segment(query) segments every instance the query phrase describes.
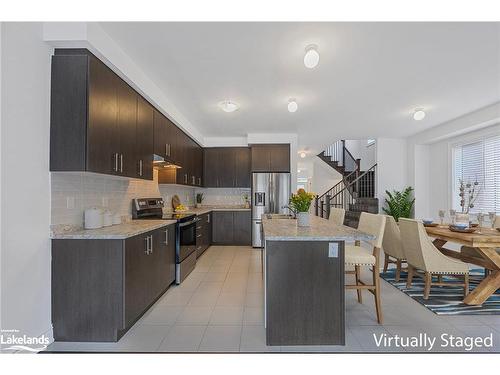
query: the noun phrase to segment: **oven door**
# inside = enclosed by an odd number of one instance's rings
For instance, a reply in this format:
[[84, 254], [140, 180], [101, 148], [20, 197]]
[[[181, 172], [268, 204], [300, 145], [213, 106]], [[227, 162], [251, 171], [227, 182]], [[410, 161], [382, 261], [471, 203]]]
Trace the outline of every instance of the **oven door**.
[[180, 263], [192, 253], [196, 250], [196, 225], [199, 220], [200, 219], [196, 218], [190, 221], [178, 224], [179, 226], [179, 250], [177, 256], [177, 262]]

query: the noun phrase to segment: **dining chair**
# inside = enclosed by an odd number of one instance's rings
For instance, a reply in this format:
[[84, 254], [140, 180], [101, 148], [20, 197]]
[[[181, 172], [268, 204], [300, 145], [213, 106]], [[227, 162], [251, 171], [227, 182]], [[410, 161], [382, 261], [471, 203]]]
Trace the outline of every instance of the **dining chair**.
[[[399, 218], [399, 224], [404, 252], [408, 265], [408, 271], [407, 288], [411, 288], [413, 276], [421, 276], [425, 281], [425, 285], [423, 297], [426, 301], [429, 297], [431, 285], [442, 286], [462, 286], [464, 290], [464, 297], [469, 293], [469, 272], [468, 265], [460, 260], [454, 259], [443, 254], [436, 248], [428, 236], [422, 223], [412, 219], [407, 219]], [[448, 275], [456, 278], [463, 279], [463, 282], [443, 282], [442, 275]], [[438, 276], [438, 281], [434, 283], [432, 276]], [[423, 275], [418, 272], [419, 271], [423, 272]]]
[[[372, 235], [376, 238], [368, 242], [370, 249], [361, 246], [360, 241], [356, 241], [354, 245], [345, 245], [345, 266], [350, 267], [354, 266], [354, 271], [346, 271], [347, 274], [353, 274], [355, 277], [355, 285], [345, 285], [346, 289], [356, 289], [359, 303], [362, 303], [362, 290], [366, 289], [374, 295], [375, 301], [377, 320], [380, 325], [383, 322], [380, 293], [380, 251], [382, 244], [384, 233], [386, 220], [385, 216], [381, 215], [362, 212], [359, 221], [358, 230]], [[372, 283], [368, 284], [362, 281], [360, 277], [360, 271], [361, 267], [371, 267], [372, 277]]]
[[388, 266], [391, 263], [396, 264], [396, 270], [395, 281], [399, 283], [402, 267], [402, 263], [406, 263], [406, 259], [403, 248], [401, 240], [401, 236], [399, 228], [394, 218], [388, 215], [384, 215], [386, 219], [386, 224], [383, 239], [382, 246], [385, 257], [384, 258], [384, 273], [387, 272]]
[[338, 225], [343, 225], [345, 216], [345, 210], [341, 208], [331, 208], [330, 211], [329, 220]]

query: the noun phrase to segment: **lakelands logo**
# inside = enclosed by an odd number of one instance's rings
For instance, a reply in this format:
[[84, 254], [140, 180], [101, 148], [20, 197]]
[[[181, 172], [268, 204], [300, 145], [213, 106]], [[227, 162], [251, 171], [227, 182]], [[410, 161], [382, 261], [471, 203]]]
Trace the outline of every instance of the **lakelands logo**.
[[430, 351], [438, 346], [442, 348], [452, 348], [459, 350], [471, 351], [475, 348], [489, 348], [493, 347], [493, 334], [483, 337], [479, 336], [475, 337], [465, 336], [467, 337], [457, 336], [447, 333], [443, 333], [438, 337], [429, 335], [426, 333], [419, 333], [418, 335], [412, 336], [407, 336], [380, 334], [381, 335], [373, 334], [373, 337], [377, 347], [417, 348], [419, 348]]
[[48, 337], [44, 335], [39, 337], [35, 337], [24, 335], [20, 335], [18, 330], [0, 330], [0, 339], [1, 351], [14, 352], [23, 352], [21, 351], [37, 353], [41, 351], [45, 350], [50, 341]]

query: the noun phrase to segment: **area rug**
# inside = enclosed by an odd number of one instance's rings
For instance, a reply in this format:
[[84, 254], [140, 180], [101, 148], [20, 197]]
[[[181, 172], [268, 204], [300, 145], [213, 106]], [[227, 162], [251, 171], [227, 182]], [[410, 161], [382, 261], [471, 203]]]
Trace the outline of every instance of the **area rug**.
[[[395, 281], [395, 269], [389, 269], [387, 272], [379, 274], [382, 278], [430, 310], [439, 315], [500, 315], [500, 289], [485, 302], [480, 306], [470, 306], [462, 303], [463, 297], [463, 287], [447, 286], [446, 287], [432, 286], [428, 300], [423, 300], [424, 283], [423, 279], [419, 277], [414, 277], [412, 283], [412, 287], [408, 289], [406, 287], [407, 273], [402, 272], [399, 283]], [[472, 290], [481, 282], [484, 277], [484, 271], [481, 269], [474, 269], [470, 271], [469, 281], [470, 279], [470, 290]], [[447, 278], [446, 276], [442, 278], [446, 281], [453, 281], [453, 278]]]

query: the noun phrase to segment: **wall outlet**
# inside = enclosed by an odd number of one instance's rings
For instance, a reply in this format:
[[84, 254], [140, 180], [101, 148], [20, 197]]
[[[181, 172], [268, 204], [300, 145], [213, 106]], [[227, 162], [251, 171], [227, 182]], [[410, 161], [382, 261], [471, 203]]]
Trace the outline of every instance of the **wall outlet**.
[[338, 243], [329, 243], [329, 247], [328, 256], [330, 258], [338, 258]]
[[66, 198], [67, 202], [67, 209], [74, 209], [75, 207], [75, 198], [73, 197], [68, 197]]
[[102, 197], [102, 206], [104, 207], [108, 207], [109, 203], [109, 201], [108, 197]]

